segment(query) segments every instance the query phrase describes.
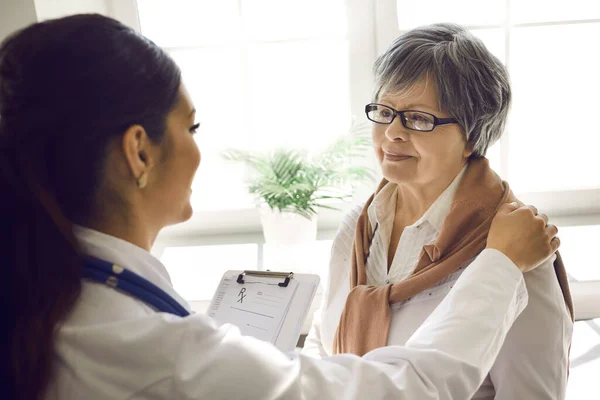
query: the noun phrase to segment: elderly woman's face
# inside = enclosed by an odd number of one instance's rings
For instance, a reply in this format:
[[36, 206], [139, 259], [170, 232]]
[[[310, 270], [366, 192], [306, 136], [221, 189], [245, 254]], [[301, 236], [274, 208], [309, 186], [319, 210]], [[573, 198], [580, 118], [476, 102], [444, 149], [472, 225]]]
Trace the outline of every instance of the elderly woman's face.
[[[372, 133], [375, 152], [380, 163], [383, 175], [388, 181], [400, 184], [424, 185], [442, 179], [452, 180], [460, 171], [465, 164], [472, 151], [460, 129], [458, 124], [437, 125], [432, 132], [421, 132], [407, 129], [403, 125], [398, 115], [390, 125], [374, 123]], [[407, 110], [414, 110], [423, 111], [434, 115], [439, 118], [448, 118], [452, 116], [443, 111], [439, 110], [438, 93], [431, 77], [423, 80], [408, 90], [397, 93], [382, 93], [377, 102], [400, 111]]]

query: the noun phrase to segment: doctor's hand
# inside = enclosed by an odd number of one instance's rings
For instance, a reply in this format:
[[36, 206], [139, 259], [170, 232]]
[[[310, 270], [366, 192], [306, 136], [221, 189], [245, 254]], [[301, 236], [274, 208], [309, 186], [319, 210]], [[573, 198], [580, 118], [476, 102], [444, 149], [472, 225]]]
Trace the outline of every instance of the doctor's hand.
[[543, 214], [539, 214], [536, 208], [532, 206], [523, 206], [519, 207], [517, 203], [506, 203], [500, 207], [492, 222], [487, 241], [487, 248], [492, 248], [500, 251], [512, 260], [517, 267], [523, 272], [531, 271], [548, 259], [556, 252], [560, 245], [560, 239], [556, 236], [559, 230], [553, 225], [548, 223], [548, 217]]

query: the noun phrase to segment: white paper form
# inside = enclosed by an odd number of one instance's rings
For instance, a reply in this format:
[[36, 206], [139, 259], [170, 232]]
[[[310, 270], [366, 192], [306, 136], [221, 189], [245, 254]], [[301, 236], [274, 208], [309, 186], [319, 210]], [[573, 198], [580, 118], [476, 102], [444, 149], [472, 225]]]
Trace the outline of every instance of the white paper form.
[[272, 278], [244, 276], [245, 284], [237, 283], [238, 274], [233, 274], [224, 278], [219, 286], [207, 314], [214, 318], [219, 324], [228, 323], [236, 325], [244, 335], [252, 336], [265, 341], [273, 343], [277, 341], [280, 331], [298, 287], [298, 282], [292, 279], [286, 287], [279, 287], [277, 283], [281, 282], [281, 278]]

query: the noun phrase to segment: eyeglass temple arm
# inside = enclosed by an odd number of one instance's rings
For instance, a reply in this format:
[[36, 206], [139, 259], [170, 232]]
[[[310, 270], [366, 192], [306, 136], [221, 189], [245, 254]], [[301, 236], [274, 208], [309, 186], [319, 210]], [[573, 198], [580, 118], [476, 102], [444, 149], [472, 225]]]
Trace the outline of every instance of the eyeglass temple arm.
[[436, 125], [440, 125], [452, 123], [456, 123], [458, 122], [456, 119], [452, 118], [437, 118], [436, 123]]

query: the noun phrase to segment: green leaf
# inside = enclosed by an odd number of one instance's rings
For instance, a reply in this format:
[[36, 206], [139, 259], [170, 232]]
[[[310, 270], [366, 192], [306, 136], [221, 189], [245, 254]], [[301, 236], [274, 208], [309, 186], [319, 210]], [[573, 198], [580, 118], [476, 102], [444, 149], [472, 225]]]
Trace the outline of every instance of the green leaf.
[[336, 209], [324, 202], [335, 200], [342, 201], [351, 198], [351, 184], [375, 180], [375, 173], [371, 169], [356, 165], [355, 160], [364, 157], [367, 151], [371, 151], [371, 139], [366, 125], [353, 127], [350, 133], [339, 137], [321, 152], [309, 159], [305, 150], [290, 148], [281, 148], [267, 153], [251, 152], [235, 149], [226, 150], [220, 154], [226, 160], [242, 163], [251, 170], [250, 177], [246, 183], [250, 193], [259, 197], [272, 209], [293, 212], [309, 219], [315, 216], [318, 208]]

